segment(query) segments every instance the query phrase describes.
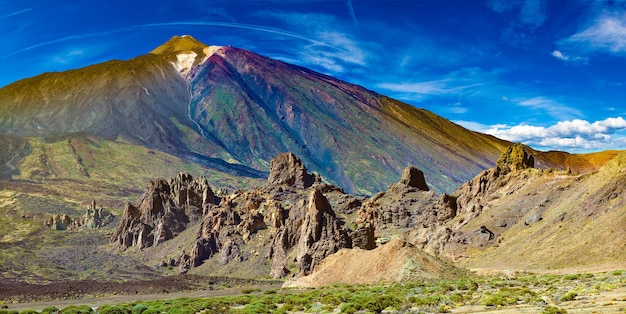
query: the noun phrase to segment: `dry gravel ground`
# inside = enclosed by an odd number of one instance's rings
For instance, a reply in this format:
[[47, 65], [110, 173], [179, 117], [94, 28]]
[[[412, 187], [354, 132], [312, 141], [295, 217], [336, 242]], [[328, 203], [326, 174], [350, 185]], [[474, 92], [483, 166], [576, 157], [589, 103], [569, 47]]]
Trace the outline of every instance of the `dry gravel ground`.
[[60, 282], [44, 285], [37, 285], [21, 283], [0, 283], [0, 303], [11, 309], [19, 310], [28, 309], [40, 310], [51, 305], [60, 308], [70, 305], [86, 304], [95, 308], [103, 305], [130, 302], [138, 300], [163, 300], [187, 297], [209, 297], [241, 294], [242, 287], [252, 286], [262, 290], [281, 288], [283, 281], [260, 281], [249, 279], [242, 279], [223, 277], [209, 277], [183, 274], [146, 281], [112, 282], [82, 281]]

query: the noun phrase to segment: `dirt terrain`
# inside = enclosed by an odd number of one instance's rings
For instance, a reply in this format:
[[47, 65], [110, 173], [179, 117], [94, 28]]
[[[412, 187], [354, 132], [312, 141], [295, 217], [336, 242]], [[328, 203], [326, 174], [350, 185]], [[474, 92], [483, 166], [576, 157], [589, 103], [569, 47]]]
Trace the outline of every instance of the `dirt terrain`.
[[42, 308], [48, 305], [88, 303], [106, 304], [143, 299], [166, 299], [179, 297], [228, 295], [237, 294], [241, 287], [252, 286], [263, 288], [271, 287], [275, 288], [282, 286], [282, 281], [243, 279], [224, 277], [209, 277], [185, 274], [180, 274], [151, 280], [118, 282], [84, 281], [66, 281], [40, 285], [24, 283], [6, 282], [0, 283], [0, 300], [11, 309], [25, 309]]

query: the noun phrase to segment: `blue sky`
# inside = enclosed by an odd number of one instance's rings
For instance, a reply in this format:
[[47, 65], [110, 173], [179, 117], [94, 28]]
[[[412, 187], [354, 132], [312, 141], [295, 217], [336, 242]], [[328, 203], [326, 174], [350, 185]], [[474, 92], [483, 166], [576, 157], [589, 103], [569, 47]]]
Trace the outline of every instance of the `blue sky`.
[[429, 110], [468, 128], [545, 150], [554, 149], [576, 152], [626, 148], [626, 1], [567, 0], [551, 1], [527, 0], [471, 0], [449, 1], [426, 0], [334, 1], [327, 0], [245, 1], [56, 1], [42, 0], [26, 1], [0, 0], [0, 86], [45, 72], [73, 69], [113, 59], [128, 59], [148, 52], [174, 35], [188, 34], [209, 45], [231, 45], [284, 61], [304, 66]]

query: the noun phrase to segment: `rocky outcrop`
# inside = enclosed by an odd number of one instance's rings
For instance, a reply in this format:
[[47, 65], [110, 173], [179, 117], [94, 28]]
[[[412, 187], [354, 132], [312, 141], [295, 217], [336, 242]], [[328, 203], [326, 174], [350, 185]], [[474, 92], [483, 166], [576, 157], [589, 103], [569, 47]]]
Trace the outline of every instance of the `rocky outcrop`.
[[74, 221], [69, 215], [65, 214], [54, 214], [49, 218], [44, 221], [44, 223], [46, 226], [55, 230], [66, 230], [71, 228], [73, 224]]
[[402, 176], [400, 182], [400, 183], [410, 187], [416, 188], [422, 191], [429, 191], [429, 188], [424, 177], [424, 172], [412, 166], [409, 166], [403, 170]]
[[78, 227], [84, 227], [92, 229], [101, 228], [106, 226], [114, 222], [115, 217], [110, 211], [105, 208], [101, 206], [97, 206], [95, 199], [89, 208], [84, 215], [74, 221], [74, 224]]
[[72, 219], [68, 214], [53, 214], [50, 218], [46, 219], [44, 223], [46, 226], [56, 230], [63, 230], [85, 228], [93, 229], [105, 227], [114, 222], [115, 216], [105, 208], [101, 206], [97, 207], [95, 199], [82, 217]]
[[318, 190], [313, 190], [307, 202], [301, 200], [297, 207], [289, 212], [283, 228], [277, 231], [269, 256], [272, 261], [271, 274], [275, 279], [286, 275], [291, 271], [287, 268], [289, 251], [295, 250], [295, 260], [297, 264], [298, 274], [308, 274], [314, 266], [326, 257], [342, 248], [352, 248], [352, 241], [348, 231], [342, 227], [325, 196]]
[[310, 187], [315, 183], [320, 183], [321, 179], [318, 175], [308, 173], [306, 168], [298, 157], [291, 153], [281, 153], [270, 161], [270, 174], [267, 180], [268, 184], [277, 185], [287, 185], [299, 188], [306, 188]]
[[[362, 204], [359, 198], [345, 194], [342, 189], [328, 184], [322, 184], [319, 176], [309, 173], [298, 157], [291, 154], [281, 154], [271, 161], [271, 170], [267, 184], [247, 191], [221, 189], [220, 198], [215, 197], [204, 178], [193, 179], [190, 175], [182, 174], [168, 181], [160, 180], [150, 183], [146, 192], [139, 199], [136, 206], [128, 203], [112, 241], [123, 247], [137, 246], [141, 248], [148, 248], [173, 238], [195, 221], [200, 221], [194, 242], [189, 245], [178, 246], [183, 250], [176, 253], [169, 252], [163, 255], [160, 265], [168, 266], [178, 266], [182, 272], [195, 267], [217, 267], [233, 263], [242, 263], [246, 265], [267, 265], [267, 273], [277, 278], [290, 274], [295, 276], [309, 273], [322, 260], [340, 249], [356, 247], [370, 249], [376, 247], [373, 226], [365, 226], [351, 230], [345, 226], [345, 219]], [[339, 215], [334, 211], [333, 205], [341, 211]]]
[[474, 178], [463, 185], [456, 191], [452, 195], [457, 198], [457, 204], [458, 210], [462, 213], [470, 213], [474, 216], [479, 215], [486, 203], [492, 199], [499, 197], [496, 191], [505, 186], [510, 180], [511, 176], [534, 166], [534, 157], [527, 152], [522, 144], [517, 144], [508, 148], [506, 152], [502, 154], [495, 166], [482, 172]]
[[429, 188], [425, 181], [423, 172], [415, 167], [410, 166], [405, 169], [399, 182], [390, 186], [388, 190], [377, 194], [365, 201], [357, 212], [357, 222], [359, 226], [371, 226], [378, 230], [378, 236], [385, 237], [384, 230], [391, 229], [401, 229], [406, 230], [420, 226], [442, 223], [456, 216], [456, 198], [445, 194], [437, 197]]
[[119, 224], [111, 240], [123, 247], [137, 246], [141, 249], [152, 246], [173, 238], [185, 229], [189, 223], [200, 220], [204, 212], [217, 203], [217, 200], [205, 177], [195, 179], [189, 174], [181, 173], [176, 177], [166, 180], [159, 180], [150, 182], [145, 193], [137, 199], [136, 205], [128, 203], [125, 208]]

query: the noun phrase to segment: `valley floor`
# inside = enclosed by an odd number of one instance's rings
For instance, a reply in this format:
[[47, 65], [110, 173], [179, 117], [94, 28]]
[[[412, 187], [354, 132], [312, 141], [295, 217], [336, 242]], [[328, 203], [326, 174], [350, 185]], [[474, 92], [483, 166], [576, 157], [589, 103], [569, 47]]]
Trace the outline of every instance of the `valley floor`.
[[[453, 279], [419, 279], [398, 283], [363, 285], [334, 285], [314, 289], [280, 288], [281, 282], [257, 282], [241, 280], [224, 281], [217, 285], [196, 285], [193, 290], [184, 290], [165, 292], [145, 293], [129, 294], [127, 290], [112, 293], [52, 299], [42, 298], [37, 302], [22, 302], [29, 298], [6, 298], [6, 291], [0, 306], [8, 311], [19, 311], [30, 309], [40, 311], [53, 306], [60, 309], [79, 304], [101, 310], [114, 307], [129, 310], [139, 307], [165, 312], [188, 309], [195, 313], [212, 313], [217, 312], [250, 313], [270, 312], [295, 313], [313, 312], [328, 313], [383, 312], [390, 313], [405, 312], [428, 313], [626, 313], [626, 270], [598, 273], [552, 274], [518, 273], [507, 276], [481, 276]], [[199, 278], [189, 276], [196, 283]], [[33, 293], [29, 300], [37, 298]]]

